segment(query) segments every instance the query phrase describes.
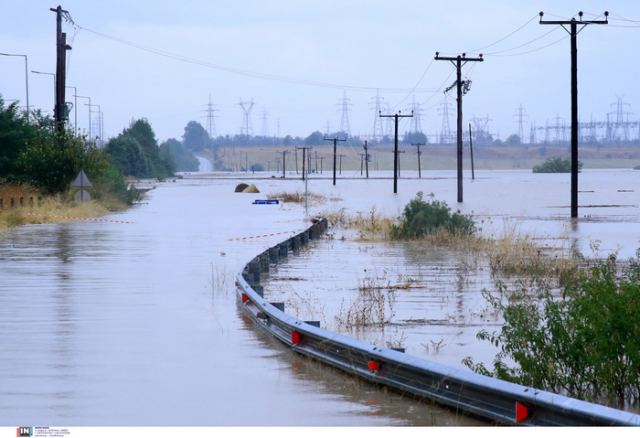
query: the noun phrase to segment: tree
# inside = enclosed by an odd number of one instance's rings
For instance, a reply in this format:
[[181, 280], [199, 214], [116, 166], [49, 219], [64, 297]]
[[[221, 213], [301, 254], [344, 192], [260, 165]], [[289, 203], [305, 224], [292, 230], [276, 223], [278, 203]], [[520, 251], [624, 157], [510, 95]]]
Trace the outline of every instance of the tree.
[[412, 144], [413, 143], [428, 143], [428, 139], [426, 135], [422, 132], [408, 132], [404, 134], [403, 142]]
[[184, 130], [183, 139], [183, 145], [187, 148], [193, 151], [197, 151], [201, 150], [210, 146], [211, 140], [206, 130], [202, 126], [201, 124], [195, 121], [189, 121]]
[[19, 155], [37, 135], [37, 127], [29, 123], [24, 114], [20, 114], [16, 103], [5, 106], [0, 96], [0, 178], [5, 178], [9, 180], [18, 180], [20, 171], [16, 166]]
[[304, 144], [308, 146], [320, 145], [324, 143], [324, 136], [321, 132], [317, 131], [313, 131], [304, 141]]
[[505, 144], [510, 146], [519, 145], [521, 144], [521, 140], [518, 134], [513, 134], [508, 137], [507, 138], [504, 143]]
[[132, 122], [129, 128], [125, 129], [120, 135], [110, 140], [106, 147], [106, 151], [110, 156], [115, 166], [125, 175], [147, 178], [163, 178], [173, 174], [173, 168], [172, 164], [160, 156], [160, 152], [153, 130], [147, 120], [141, 119]]
[[190, 150], [184, 148], [181, 142], [173, 138], [171, 138], [160, 145], [160, 155], [166, 161], [171, 162], [177, 171], [197, 171], [199, 168], [199, 161]]

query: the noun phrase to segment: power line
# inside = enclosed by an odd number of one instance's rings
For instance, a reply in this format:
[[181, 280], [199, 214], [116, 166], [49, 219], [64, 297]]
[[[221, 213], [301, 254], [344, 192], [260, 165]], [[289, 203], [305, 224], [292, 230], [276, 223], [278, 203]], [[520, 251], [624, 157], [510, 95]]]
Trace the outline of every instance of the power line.
[[[97, 36], [150, 53], [177, 61], [187, 63], [225, 72], [258, 79], [292, 84], [312, 86], [337, 89], [345, 89], [370, 92], [380, 90], [386, 93], [407, 93], [410, 89], [406, 88], [388, 87], [374, 87], [360, 86], [348, 84], [342, 84], [298, 78], [280, 75], [264, 73], [227, 66], [195, 58], [190, 57], [166, 50], [140, 44], [90, 29], [86, 27], [76, 24], [77, 28], [85, 31]], [[411, 91], [428, 92], [434, 91], [431, 89], [420, 89]]]

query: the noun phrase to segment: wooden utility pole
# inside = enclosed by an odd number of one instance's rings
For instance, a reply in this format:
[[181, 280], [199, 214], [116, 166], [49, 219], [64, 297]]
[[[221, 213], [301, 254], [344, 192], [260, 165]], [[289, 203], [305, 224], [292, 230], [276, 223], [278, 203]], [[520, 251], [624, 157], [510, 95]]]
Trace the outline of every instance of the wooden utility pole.
[[288, 151], [284, 150], [282, 152], [282, 178], [285, 179], [286, 177], [286, 154], [289, 153]]
[[397, 192], [398, 168], [398, 119], [406, 117], [413, 117], [413, 112], [409, 115], [402, 115], [399, 110], [396, 114], [384, 115], [379, 111], [379, 117], [394, 117], [394, 124], [395, 128], [394, 133], [395, 133], [394, 138], [394, 194], [398, 193]]
[[467, 80], [463, 81], [461, 71], [463, 66], [468, 62], [484, 62], [482, 53], [476, 58], [468, 58], [465, 53], [452, 57], [441, 57], [437, 51], [435, 55], [435, 60], [450, 61], [456, 68], [456, 80], [454, 84], [445, 90], [445, 94], [455, 85], [457, 89], [457, 202], [463, 202], [463, 147], [462, 128], [463, 124], [462, 113], [462, 97], [470, 90], [471, 81]]
[[365, 161], [366, 176], [367, 180], [369, 177], [369, 163], [368, 144], [367, 140], [364, 140], [364, 144], [363, 146], [365, 153], [364, 159]]
[[413, 143], [410, 145], [418, 147], [417, 148], [418, 167], [419, 175], [419, 179], [421, 179], [421, 153], [420, 146], [424, 146], [426, 144], [424, 143], [416, 142], [418, 143]]
[[[331, 137], [331, 138], [325, 136], [324, 139], [326, 141], [333, 141], [333, 184], [335, 187], [336, 183], [336, 179], [337, 159], [337, 142], [340, 141], [346, 141], [346, 138]], [[340, 164], [340, 168], [341, 170], [341, 166]]]
[[[578, 101], [577, 72], [577, 33], [589, 24], [608, 24], [608, 11], [604, 11], [605, 20], [583, 20], [583, 11], [578, 12], [579, 21], [574, 18], [570, 20], [560, 20], [542, 21], [544, 13], [540, 11], [540, 24], [545, 25], [560, 25], [569, 33], [571, 41], [571, 145], [571, 218], [578, 218], [578, 173], [579, 169], [578, 162]], [[581, 26], [579, 31], [577, 26]], [[566, 26], [569, 26], [568, 30]]]
[[62, 33], [62, 18], [64, 13], [68, 15], [68, 11], [64, 10], [59, 6], [56, 8], [50, 8], [51, 11], [56, 13], [56, 73], [54, 117], [57, 131], [61, 136], [64, 132], [65, 122], [67, 118], [67, 113], [65, 100], [66, 80], [66, 51], [72, 48], [66, 44], [66, 33]]

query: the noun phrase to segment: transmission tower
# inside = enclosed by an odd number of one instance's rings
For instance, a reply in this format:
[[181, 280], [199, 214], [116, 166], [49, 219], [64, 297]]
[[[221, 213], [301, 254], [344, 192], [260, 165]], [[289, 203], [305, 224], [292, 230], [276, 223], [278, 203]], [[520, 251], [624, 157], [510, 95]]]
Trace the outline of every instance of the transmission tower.
[[512, 116], [515, 118], [518, 125], [518, 135], [521, 143], [525, 142], [524, 141], [524, 122], [528, 117], [528, 116], [525, 112], [523, 107], [521, 103], [516, 111], [516, 113]]
[[384, 130], [383, 121], [380, 119], [379, 114], [383, 109], [383, 99], [380, 95], [378, 90], [376, 90], [376, 95], [370, 102], [370, 108], [374, 108], [374, 117], [372, 133], [372, 138], [378, 141], [382, 139], [385, 134]]
[[629, 141], [629, 129], [628, 116], [632, 113], [628, 112], [625, 112], [625, 108], [631, 105], [623, 101], [623, 96], [616, 96], [616, 102], [611, 104], [610, 107], [615, 107], [615, 111], [608, 113], [614, 116], [614, 121], [610, 122], [610, 140], [613, 141]]
[[209, 99], [207, 104], [205, 104], [205, 109], [204, 111], [207, 122], [207, 127], [208, 133], [210, 138], [214, 138], [216, 136], [216, 132], [215, 121], [214, 121], [216, 109], [215, 110], [216, 105], [213, 104], [211, 98], [211, 94], [209, 94]]
[[415, 101], [415, 94], [411, 103], [408, 107], [408, 110], [413, 113], [413, 117], [410, 122], [410, 131], [415, 133], [422, 132], [421, 123], [422, 113], [421, 104]]
[[243, 120], [240, 131], [241, 135], [250, 136], [252, 132], [250, 118], [251, 111], [255, 103], [253, 100], [249, 101], [241, 101], [237, 103], [241, 108], [243, 112]]
[[352, 107], [350, 100], [346, 95], [346, 91], [343, 91], [343, 97], [338, 105], [340, 108], [341, 113], [340, 130], [341, 133], [350, 136], [351, 132], [350, 131], [349, 115], [350, 107]]
[[452, 137], [449, 120], [449, 101], [445, 98], [440, 106], [439, 112], [442, 117], [442, 121], [439, 142], [441, 144], [447, 144], [452, 142]]
[[268, 137], [269, 133], [267, 132], [269, 131], [268, 126], [268, 114], [265, 108], [263, 108], [262, 114], [262, 118], [261, 135], [264, 137]]

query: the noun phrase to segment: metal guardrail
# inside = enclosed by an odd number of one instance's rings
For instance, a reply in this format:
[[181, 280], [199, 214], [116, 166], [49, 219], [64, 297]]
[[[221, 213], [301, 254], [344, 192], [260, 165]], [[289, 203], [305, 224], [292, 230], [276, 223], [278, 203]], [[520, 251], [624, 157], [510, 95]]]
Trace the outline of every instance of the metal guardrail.
[[320, 328], [318, 323], [313, 321], [304, 322], [284, 313], [284, 303], [269, 303], [263, 296], [263, 289], [260, 285], [260, 272], [268, 272], [270, 263], [276, 263], [290, 251], [296, 251], [310, 240], [319, 237], [328, 227], [327, 219], [316, 219], [308, 229], [263, 252], [248, 263], [236, 281], [242, 308], [257, 325], [277, 338], [294, 351], [338, 368], [367, 380], [448, 406], [458, 411], [469, 413], [502, 424], [553, 426], [640, 426], [640, 415], [607, 407], [465, 371], [393, 350], [376, 346], [333, 332]]

